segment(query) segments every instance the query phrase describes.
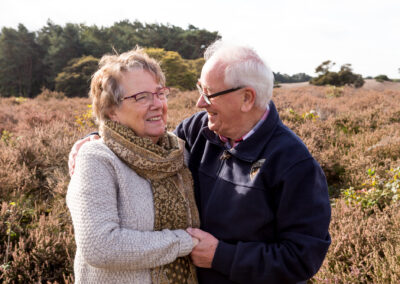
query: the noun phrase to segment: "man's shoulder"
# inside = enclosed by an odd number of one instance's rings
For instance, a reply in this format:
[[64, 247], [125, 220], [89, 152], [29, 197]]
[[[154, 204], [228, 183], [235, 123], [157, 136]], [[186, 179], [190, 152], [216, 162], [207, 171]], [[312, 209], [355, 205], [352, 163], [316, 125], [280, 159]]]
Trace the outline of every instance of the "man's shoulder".
[[279, 164], [284, 167], [289, 167], [301, 161], [313, 158], [307, 147], [303, 141], [290, 129], [282, 123], [279, 123], [276, 128], [273, 136], [268, 145], [264, 150], [264, 154], [268, 156], [270, 161], [275, 165]]
[[277, 145], [277, 146], [283, 150], [288, 150], [292, 149], [293, 150], [302, 151], [309, 154], [308, 148], [307, 147], [300, 137], [292, 130], [288, 127], [282, 123], [278, 123], [273, 139]]
[[208, 119], [207, 112], [203, 111], [195, 114], [184, 120], [178, 125], [174, 131], [175, 134], [180, 138], [188, 142], [195, 139], [200, 135], [201, 131], [204, 127], [207, 127], [208, 121]]
[[205, 111], [200, 111], [202, 112], [198, 112], [187, 118], [183, 120], [181, 124], [184, 124], [185, 126], [198, 127], [202, 127], [207, 125], [208, 119], [207, 112]]

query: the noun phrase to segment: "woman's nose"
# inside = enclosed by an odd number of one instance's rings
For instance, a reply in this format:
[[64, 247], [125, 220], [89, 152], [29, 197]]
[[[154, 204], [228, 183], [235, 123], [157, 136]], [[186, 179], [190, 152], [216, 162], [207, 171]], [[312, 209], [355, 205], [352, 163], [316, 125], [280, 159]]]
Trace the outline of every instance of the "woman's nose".
[[161, 99], [159, 98], [157, 94], [153, 93], [152, 98], [151, 102], [150, 100], [151, 107], [155, 107], [156, 108], [161, 107], [163, 103]]

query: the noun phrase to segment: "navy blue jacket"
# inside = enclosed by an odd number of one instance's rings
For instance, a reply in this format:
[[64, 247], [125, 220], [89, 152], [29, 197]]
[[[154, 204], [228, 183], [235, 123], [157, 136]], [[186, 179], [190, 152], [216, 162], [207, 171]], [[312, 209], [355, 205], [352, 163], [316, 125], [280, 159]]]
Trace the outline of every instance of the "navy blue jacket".
[[208, 129], [207, 124], [208, 120], [206, 112], [200, 112], [185, 120], [176, 128], [175, 133], [186, 142], [186, 148], [190, 152], [189, 167], [194, 177], [196, 200], [200, 214], [201, 228], [218, 238], [219, 243], [210, 269], [198, 268], [199, 283], [243, 283], [294, 283], [311, 278], [320, 268], [330, 244], [330, 237], [328, 230], [330, 219], [330, 206], [325, 175], [320, 166], [313, 158], [301, 140], [281, 122], [274, 104], [271, 101], [269, 115], [261, 127], [245, 141], [241, 142], [233, 149], [227, 150], [217, 135]]

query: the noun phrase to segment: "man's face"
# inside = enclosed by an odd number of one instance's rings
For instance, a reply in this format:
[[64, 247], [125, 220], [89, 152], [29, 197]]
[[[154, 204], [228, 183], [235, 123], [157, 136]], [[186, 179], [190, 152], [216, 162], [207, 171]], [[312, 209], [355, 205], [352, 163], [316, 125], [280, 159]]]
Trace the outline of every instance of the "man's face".
[[[207, 104], [201, 94], [197, 102], [197, 107], [205, 109], [208, 114], [208, 125], [209, 129], [217, 134], [230, 138], [236, 138], [241, 126], [238, 123], [238, 117], [241, 113], [240, 109], [242, 96], [239, 95], [244, 91], [240, 89], [239, 90], [210, 99], [211, 105]], [[210, 95], [237, 86], [226, 86], [224, 83], [224, 74], [223, 69], [217, 64], [219, 63], [214, 64], [207, 62], [203, 68], [199, 84], [206, 94]]]

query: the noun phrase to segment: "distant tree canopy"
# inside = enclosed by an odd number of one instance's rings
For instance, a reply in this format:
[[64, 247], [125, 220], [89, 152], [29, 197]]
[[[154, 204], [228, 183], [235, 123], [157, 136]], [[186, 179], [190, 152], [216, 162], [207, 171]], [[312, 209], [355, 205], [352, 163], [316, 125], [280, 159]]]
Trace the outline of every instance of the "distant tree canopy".
[[389, 81], [393, 81], [386, 75], [382, 74], [383, 75], [379, 75], [373, 78], [375, 79], [375, 80], [379, 82]]
[[[202, 58], [205, 47], [221, 37], [216, 32], [212, 32], [190, 25], [185, 29], [173, 25], [153, 24], [143, 24], [139, 21], [131, 22], [127, 20], [116, 22], [112, 27], [100, 27], [69, 23], [64, 26], [56, 25], [49, 20], [45, 26], [36, 32], [29, 32], [21, 23], [17, 29], [9, 28], [3, 28], [0, 33], [0, 96], [14, 96], [33, 97], [40, 93], [41, 88], [63, 90], [68, 96], [86, 96], [89, 85], [90, 76], [86, 72], [93, 69], [95, 61], [106, 53], [120, 53], [130, 50], [137, 45], [147, 48], [161, 48], [165, 54], [159, 59], [165, 67], [171, 82], [177, 87], [183, 89], [194, 88], [192, 84], [202, 65]], [[179, 69], [178, 73], [171, 72]], [[84, 89], [85, 93], [78, 93]]]
[[310, 80], [312, 77], [304, 73], [298, 73], [291, 76], [290, 76], [286, 74], [282, 74], [278, 72], [279, 73], [274, 73], [274, 79], [275, 83], [291, 83], [306, 82], [310, 81]]
[[336, 64], [328, 59], [316, 68], [315, 72], [319, 74], [319, 76], [310, 80], [310, 83], [316, 85], [330, 85], [337, 86], [352, 85], [357, 88], [363, 86], [364, 81], [361, 75], [352, 73], [351, 64], [346, 64], [342, 65], [339, 72], [334, 72], [329, 70]]
[[43, 61], [42, 60], [44, 52], [40, 45], [36, 42], [35, 33], [28, 32], [28, 31], [24, 26], [20, 24], [17, 30], [9, 28], [3, 28], [0, 34], [0, 96], [18, 96], [29, 97], [40, 92], [40, 88], [44, 83], [44, 79], [42, 75], [43, 65]]

